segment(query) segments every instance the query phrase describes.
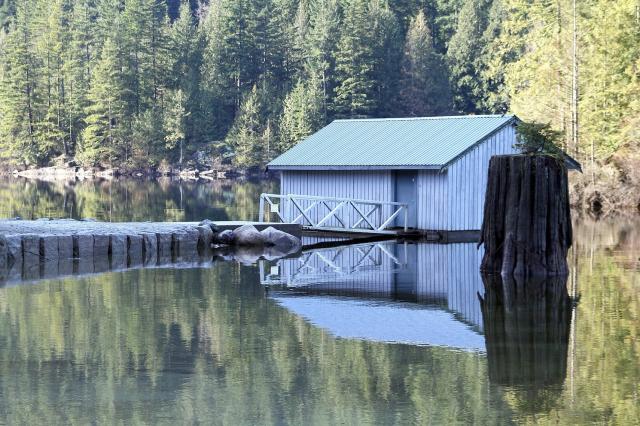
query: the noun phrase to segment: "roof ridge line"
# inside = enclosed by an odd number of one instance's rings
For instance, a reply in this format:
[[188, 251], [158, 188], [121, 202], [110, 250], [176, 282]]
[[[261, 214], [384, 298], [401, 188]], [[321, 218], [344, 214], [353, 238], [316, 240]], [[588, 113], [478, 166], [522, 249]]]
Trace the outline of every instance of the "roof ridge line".
[[358, 122], [391, 121], [409, 121], [432, 120], [457, 119], [468, 119], [491, 118], [512, 118], [514, 114], [480, 114], [476, 115], [470, 115], [448, 116], [440, 116], [418, 117], [398, 117], [376, 118], [363, 118], [341, 119], [336, 119], [332, 122]]

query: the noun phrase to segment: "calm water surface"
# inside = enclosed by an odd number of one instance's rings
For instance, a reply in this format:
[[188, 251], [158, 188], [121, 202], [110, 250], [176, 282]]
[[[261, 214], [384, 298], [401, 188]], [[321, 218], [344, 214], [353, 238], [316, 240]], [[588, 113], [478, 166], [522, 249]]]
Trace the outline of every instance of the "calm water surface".
[[[531, 309], [515, 309], [491, 291], [485, 292], [482, 278], [476, 273], [479, 256], [472, 245], [409, 245], [390, 243], [308, 253], [301, 258], [254, 266], [219, 261], [200, 269], [150, 269], [0, 286], [0, 422], [7, 424], [89, 424], [93, 423], [220, 424], [535, 424], [638, 423], [640, 416], [640, 220], [611, 223], [576, 223], [576, 240], [570, 256], [572, 275], [557, 286], [568, 290], [563, 295], [538, 299]], [[255, 219], [259, 192], [275, 190], [274, 184], [187, 184], [127, 181], [110, 183], [49, 184], [18, 180], [0, 182], [0, 217], [92, 217], [105, 220], [148, 220]]]

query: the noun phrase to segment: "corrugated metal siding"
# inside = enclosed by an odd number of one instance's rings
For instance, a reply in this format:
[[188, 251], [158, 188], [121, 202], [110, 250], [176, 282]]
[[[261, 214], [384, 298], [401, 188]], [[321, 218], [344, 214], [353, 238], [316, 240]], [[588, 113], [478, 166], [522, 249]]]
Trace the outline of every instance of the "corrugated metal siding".
[[446, 171], [441, 173], [436, 171], [420, 171], [418, 175], [418, 198], [417, 202], [418, 222], [418, 228], [425, 230], [447, 230], [449, 209], [448, 206], [448, 181]]
[[476, 146], [448, 167], [447, 171], [448, 181], [448, 215], [444, 230], [480, 230], [482, 222], [485, 194], [487, 183], [489, 162], [492, 155], [513, 154], [518, 152], [513, 146], [516, 141], [515, 126], [507, 126], [481, 143]]
[[493, 155], [518, 153], [513, 147], [515, 140], [515, 127], [509, 125], [469, 151], [441, 173], [433, 171], [420, 171], [418, 178], [418, 225], [419, 229], [436, 230], [477, 230], [481, 228], [483, 213], [489, 161]]
[[[281, 171], [281, 195], [291, 194], [351, 198], [388, 202], [393, 201], [394, 195], [394, 180], [392, 171], [344, 171], [340, 172], [316, 171]], [[348, 220], [351, 225], [359, 219], [356, 213], [340, 216], [344, 220]], [[298, 212], [292, 206], [284, 207], [287, 217], [297, 216]], [[319, 210], [314, 209], [313, 220], [318, 221], [328, 210]], [[381, 225], [380, 217], [373, 215], [374, 224]], [[328, 223], [328, 226], [338, 226], [337, 221], [333, 220]], [[310, 202], [305, 202], [304, 207], [310, 206]]]

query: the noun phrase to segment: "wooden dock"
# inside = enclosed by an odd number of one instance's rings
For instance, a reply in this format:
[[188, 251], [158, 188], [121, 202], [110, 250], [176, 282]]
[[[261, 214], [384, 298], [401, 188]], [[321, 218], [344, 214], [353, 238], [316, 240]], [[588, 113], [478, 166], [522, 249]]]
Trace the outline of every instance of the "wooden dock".
[[216, 232], [236, 229], [245, 224], [253, 224], [259, 231], [270, 226], [300, 238], [303, 230], [300, 225], [276, 223], [228, 222], [146, 222], [124, 223], [100, 222], [89, 220], [53, 220], [44, 219], [35, 221], [19, 220], [0, 220], [0, 281], [32, 280], [42, 278], [125, 269], [132, 267], [164, 265], [175, 263], [195, 262], [207, 257], [211, 259], [211, 245]]

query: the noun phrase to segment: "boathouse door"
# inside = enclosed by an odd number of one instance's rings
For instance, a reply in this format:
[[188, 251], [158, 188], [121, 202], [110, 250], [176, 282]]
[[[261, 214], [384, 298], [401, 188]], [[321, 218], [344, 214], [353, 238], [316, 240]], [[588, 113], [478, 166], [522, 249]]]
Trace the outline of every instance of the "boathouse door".
[[[395, 171], [395, 202], [408, 203], [408, 228], [417, 228], [417, 171]], [[396, 220], [396, 226], [400, 227], [404, 225], [404, 215], [400, 215]]]

